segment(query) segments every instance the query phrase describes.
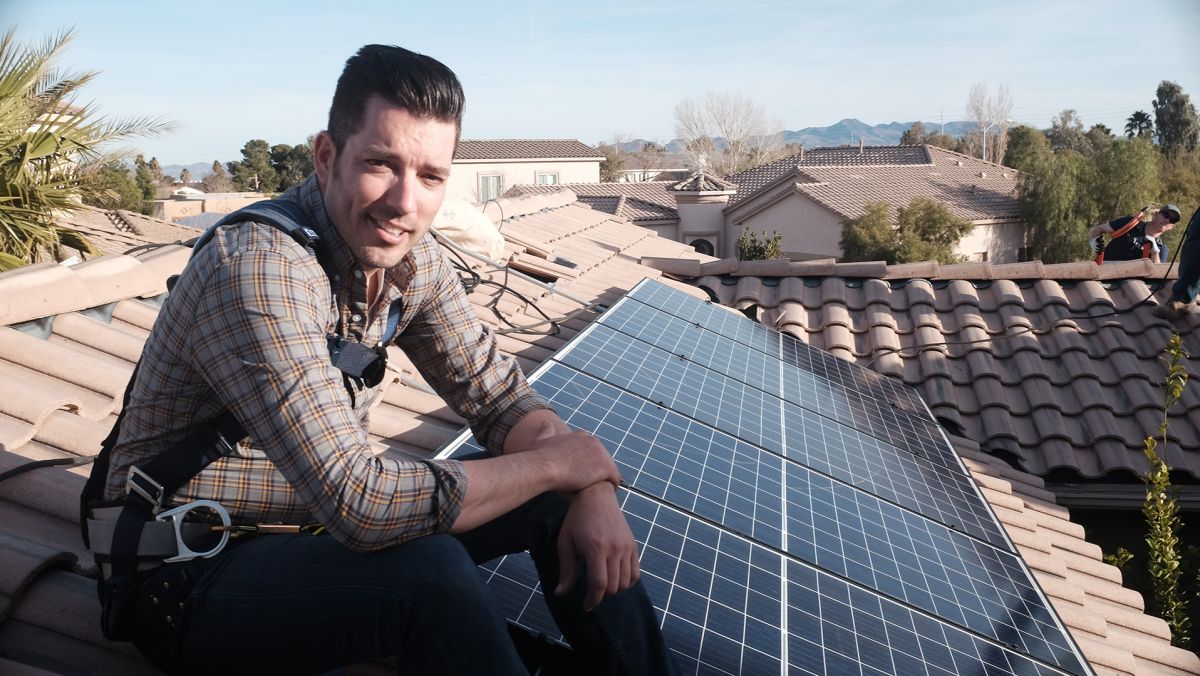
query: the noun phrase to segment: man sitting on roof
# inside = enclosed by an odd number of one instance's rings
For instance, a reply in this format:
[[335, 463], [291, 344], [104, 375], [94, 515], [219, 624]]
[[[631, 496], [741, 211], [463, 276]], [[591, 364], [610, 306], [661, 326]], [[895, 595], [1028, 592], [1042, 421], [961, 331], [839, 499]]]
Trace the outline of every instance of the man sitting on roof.
[[[146, 344], [111, 445], [103, 496], [117, 513], [110, 533], [95, 508], [90, 542], [107, 574], [102, 589], [107, 634], [130, 637], [160, 667], [192, 673], [317, 673], [373, 658], [396, 656], [402, 674], [526, 674], [476, 563], [529, 549], [552, 615], [580, 658], [581, 672], [670, 674], [674, 668], [640, 578], [636, 544], [616, 499], [617, 467], [596, 437], [569, 428], [532, 389], [473, 311], [458, 278], [427, 231], [442, 202], [461, 128], [463, 93], [455, 75], [438, 61], [400, 48], [369, 44], [348, 60], [336, 87], [327, 129], [315, 139], [315, 174], [280, 198], [302, 211], [308, 230], [241, 220], [217, 227], [178, 279]], [[395, 341], [439, 393], [464, 417], [491, 457], [466, 460], [406, 460], [374, 454], [366, 423], [393, 330]], [[163, 508], [199, 499], [233, 525], [200, 525], [204, 532], [247, 530], [210, 558], [195, 557], [191, 540], [167, 541], [179, 562], [147, 555], [148, 534], [178, 515]], [[159, 462], [199, 438], [212, 442], [165, 470]], [[176, 483], [162, 478], [187, 464]]]
[[[1133, 215], [1129, 215], [1093, 226], [1089, 233], [1093, 249], [1097, 255], [1097, 262], [1125, 261], [1148, 258], [1154, 262], [1167, 262], [1166, 251], [1159, 238], [1174, 227], [1182, 217], [1178, 207], [1172, 204], [1167, 204], [1160, 208], [1150, 221], [1142, 222], [1141, 217], [1148, 209]], [[1111, 235], [1111, 241], [1105, 246], [1104, 235]]]

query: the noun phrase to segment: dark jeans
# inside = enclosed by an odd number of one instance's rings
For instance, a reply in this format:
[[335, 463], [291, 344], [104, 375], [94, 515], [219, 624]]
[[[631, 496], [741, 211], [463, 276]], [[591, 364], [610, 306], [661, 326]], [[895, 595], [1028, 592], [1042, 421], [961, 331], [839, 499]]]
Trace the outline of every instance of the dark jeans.
[[1187, 303], [1195, 299], [1200, 293], [1200, 208], [1193, 215], [1187, 227], [1187, 235], [1180, 251], [1179, 277], [1172, 287], [1171, 299]]
[[213, 559], [163, 566], [142, 584], [145, 591], [160, 589], [163, 581], [179, 578], [174, 566], [184, 566], [196, 584], [179, 612], [174, 631], [138, 642], [139, 648], [160, 667], [183, 673], [314, 674], [375, 658], [396, 656], [400, 674], [527, 674], [476, 564], [527, 549], [534, 558], [550, 610], [579, 659], [580, 671], [602, 674], [671, 674], [675, 670], [659, 629], [655, 613], [641, 583], [604, 601], [592, 612], [582, 612], [583, 584], [561, 597], [553, 595], [559, 569], [556, 540], [568, 502], [548, 493], [475, 530], [460, 536], [436, 534], [370, 554], [352, 552], [327, 535], [263, 535], [233, 545]]

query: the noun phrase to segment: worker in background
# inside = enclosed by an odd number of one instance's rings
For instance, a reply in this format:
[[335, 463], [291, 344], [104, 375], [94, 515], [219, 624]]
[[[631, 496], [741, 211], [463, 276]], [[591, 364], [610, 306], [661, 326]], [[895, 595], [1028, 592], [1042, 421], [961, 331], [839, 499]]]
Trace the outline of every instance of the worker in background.
[[[1090, 241], [1098, 264], [1108, 262], [1134, 260], [1146, 258], [1156, 262], [1167, 262], [1167, 252], [1160, 239], [1162, 235], [1171, 230], [1181, 219], [1181, 213], [1178, 207], [1173, 204], [1166, 204], [1159, 209], [1149, 221], [1142, 221], [1142, 217], [1151, 209], [1146, 207], [1136, 214], [1125, 216], [1093, 226], [1089, 233]], [[1107, 234], [1110, 238], [1109, 244], [1105, 245], [1104, 238]]]

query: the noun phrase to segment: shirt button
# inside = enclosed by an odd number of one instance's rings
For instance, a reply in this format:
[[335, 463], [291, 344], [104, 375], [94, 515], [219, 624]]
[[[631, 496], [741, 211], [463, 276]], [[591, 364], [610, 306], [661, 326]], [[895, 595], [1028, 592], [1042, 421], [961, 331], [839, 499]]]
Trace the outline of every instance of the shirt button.
[[360, 322], [362, 320], [362, 316], [359, 314], [355, 314], [352, 316], [352, 320], [356, 322]]
[[354, 274], [355, 278], [360, 279], [363, 277], [363, 273], [359, 270], [355, 270], [353, 274]]

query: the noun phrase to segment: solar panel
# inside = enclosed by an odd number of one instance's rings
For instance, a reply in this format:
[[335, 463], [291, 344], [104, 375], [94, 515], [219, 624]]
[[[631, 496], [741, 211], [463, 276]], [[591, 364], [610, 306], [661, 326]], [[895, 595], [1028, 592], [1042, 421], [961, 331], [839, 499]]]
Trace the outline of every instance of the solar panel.
[[[534, 386], [572, 426], [592, 431], [604, 442], [622, 471], [621, 503], [640, 546], [643, 578], [663, 624], [664, 636], [687, 673], [1089, 673], [1075, 647], [943, 437], [937, 454], [913, 453], [871, 434], [862, 419], [833, 415], [789, 401], [785, 374], [794, 367], [745, 343], [770, 344], [766, 330], [734, 315], [683, 331], [670, 312], [647, 313], [646, 301], [671, 305], [673, 311], [701, 315], [689, 296], [646, 282], [614, 307], [531, 377]], [[532, 564], [522, 554], [482, 566], [511, 622], [561, 641], [542, 599]], [[852, 381], [881, 412], [908, 394], [864, 376], [838, 381], [840, 368], [825, 366], [808, 380], [846, 391]], [[466, 433], [442, 455], [476, 451]], [[917, 416], [905, 408], [895, 420]], [[771, 392], [771, 373], [781, 387]]]
[[[743, 345], [711, 328], [746, 321], [735, 316], [706, 318], [706, 323], [692, 323], [642, 304], [626, 302], [617, 306], [600, 318], [599, 323], [651, 345], [829, 417], [841, 420], [926, 457], [946, 456], [942, 460], [957, 464], [946, 448], [940, 432], [911, 388], [874, 374], [876, 379], [844, 376], [841, 370], [866, 371], [778, 334], [780, 342], [772, 355], [752, 349], [738, 349]], [[600, 337], [593, 335], [588, 338], [589, 343], [630, 342], [623, 337]], [[790, 352], [796, 356], [794, 362], [803, 362], [804, 366], [782, 360], [781, 355]], [[887, 392], [887, 399], [871, 396], [872, 392]], [[841, 363], [840, 368], [827, 364], [826, 359]], [[833, 378], [816, 375], [814, 367]], [[706, 312], [730, 313], [709, 307]]]

